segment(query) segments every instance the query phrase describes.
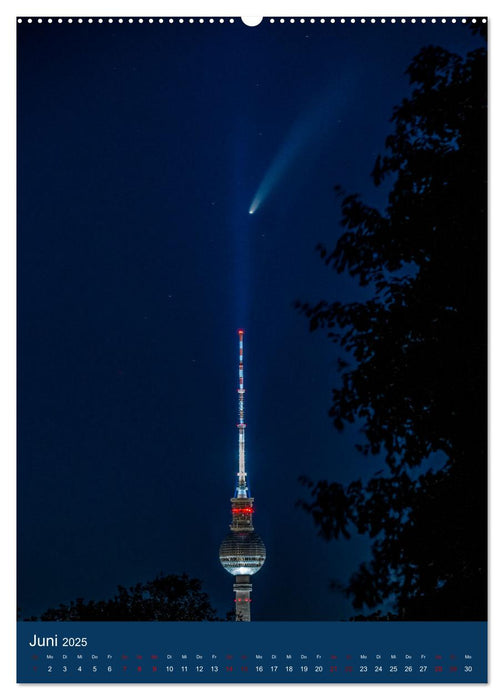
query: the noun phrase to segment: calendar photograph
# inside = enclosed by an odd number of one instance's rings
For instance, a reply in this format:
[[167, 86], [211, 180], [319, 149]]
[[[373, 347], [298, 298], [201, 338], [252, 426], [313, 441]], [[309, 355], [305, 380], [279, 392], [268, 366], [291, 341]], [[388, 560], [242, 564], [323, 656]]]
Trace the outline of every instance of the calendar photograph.
[[144, 17], [139, 16], [17, 17], [17, 559], [18, 681], [22, 683], [486, 682], [487, 550], [487, 19], [479, 16], [399, 17]]

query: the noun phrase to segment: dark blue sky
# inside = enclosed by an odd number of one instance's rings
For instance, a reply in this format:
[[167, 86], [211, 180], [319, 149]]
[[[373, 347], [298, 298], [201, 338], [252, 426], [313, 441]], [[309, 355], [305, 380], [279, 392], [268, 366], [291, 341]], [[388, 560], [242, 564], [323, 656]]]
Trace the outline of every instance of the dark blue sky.
[[[464, 25], [262, 25], [251, 30], [238, 21], [233, 25], [27, 25], [18, 25], [19, 231], [18, 245], [19, 603], [25, 616], [77, 597], [110, 597], [117, 587], [151, 579], [158, 573], [187, 573], [200, 579], [221, 614], [232, 607], [232, 578], [218, 562], [218, 546], [228, 531], [237, 460], [237, 327], [245, 327], [247, 461], [252, 494], [256, 499], [255, 527], [267, 545], [268, 561], [254, 580], [253, 619], [338, 619], [352, 614], [350, 603], [327, 587], [331, 577], [345, 580], [366, 554], [367, 542], [324, 543], [308, 518], [294, 503], [307, 492], [297, 483], [300, 474], [346, 482], [382, 468], [381, 458], [365, 459], [354, 450], [357, 429], [336, 433], [327, 414], [337, 376], [336, 349], [322, 334], [310, 335], [306, 320], [293, 309], [293, 300], [350, 299], [363, 295], [353, 282], [323, 267], [314, 249], [317, 242], [332, 243], [338, 234], [339, 208], [332, 189], [336, 183], [381, 207], [386, 193], [373, 187], [369, 173], [389, 131], [392, 109], [409, 91], [404, 69], [421, 46], [433, 43], [464, 53], [478, 43]], [[281, 148], [294, 154], [283, 177], [253, 217], [247, 210], [264, 175]]]

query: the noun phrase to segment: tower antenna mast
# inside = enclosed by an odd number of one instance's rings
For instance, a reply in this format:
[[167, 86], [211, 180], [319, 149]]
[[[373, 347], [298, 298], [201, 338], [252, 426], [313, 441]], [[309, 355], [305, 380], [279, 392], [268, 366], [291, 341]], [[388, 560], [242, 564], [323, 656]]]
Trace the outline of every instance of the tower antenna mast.
[[239, 447], [239, 462], [238, 481], [236, 489], [235, 496], [239, 498], [246, 498], [248, 495], [248, 488], [246, 479], [247, 475], [245, 468], [245, 431], [246, 425], [244, 421], [244, 401], [245, 397], [244, 378], [244, 357], [243, 353], [244, 345], [244, 329], [238, 329], [239, 343], [239, 380], [238, 393], [239, 399], [238, 403], [239, 407], [239, 421], [238, 425]]

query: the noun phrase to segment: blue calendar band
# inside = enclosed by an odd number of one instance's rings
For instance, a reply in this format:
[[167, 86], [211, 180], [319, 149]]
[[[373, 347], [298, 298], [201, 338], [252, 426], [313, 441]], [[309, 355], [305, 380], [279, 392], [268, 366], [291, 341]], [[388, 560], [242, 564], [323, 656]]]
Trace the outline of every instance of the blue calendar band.
[[406, 683], [485, 683], [487, 679], [487, 622], [276, 622], [226, 623], [99, 622], [85, 623], [19, 622], [18, 627], [18, 683], [124, 683], [239, 682]]

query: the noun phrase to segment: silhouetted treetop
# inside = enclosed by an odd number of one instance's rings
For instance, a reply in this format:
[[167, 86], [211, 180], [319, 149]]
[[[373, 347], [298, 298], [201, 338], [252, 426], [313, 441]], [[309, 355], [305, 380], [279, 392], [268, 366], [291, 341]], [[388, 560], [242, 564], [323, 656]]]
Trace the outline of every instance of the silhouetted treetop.
[[202, 589], [200, 579], [190, 578], [187, 574], [160, 576], [146, 583], [138, 583], [128, 588], [118, 585], [118, 592], [109, 600], [85, 602], [82, 597], [68, 604], [61, 604], [56, 608], [51, 608], [41, 615], [41, 621], [210, 621], [217, 620], [216, 611], [211, 607], [208, 596]]
[[[412, 83], [419, 86], [394, 111], [395, 132], [387, 138], [387, 155], [378, 158], [372, 175], [378, 184], [391, 175], [395, 176], [385, 214], [363, 203], [356, 194], [343, 196], [341, 222], [344, 230], [331, 252], [319, 245], [321, 257], [339, 273], [346, 271], [374, 290], [373, 298], [366, 302], [302, 304], [302, 308], [310, 320], [310, 328], [327, 327], [331, 338], [353, 355], [359, 366], [342, 374], [342, 388], [335, 391], [331, 414], [338, 430], [358, 417], [366, 421], [367, 451], [376, 452], [384, 446], [391, 467], [401, 454], [403, 464], [418, 464], [434, 450], [453, 451], [460, 440], [460, 427], [468, 416], [456, 416], [467, 407], [466, 391], [480, 391], [484, 374], [484, 361], [485, 317], [481, 312], [485, 292], [486, 226], [486, 62], [484, 50], [473, 51], [466, 59], [434, 46], [421, 50], [408, 70]], [[468, 352], [458, 352], [463, 342]], [[468, 384], [457, 380], [466, 375]]]

